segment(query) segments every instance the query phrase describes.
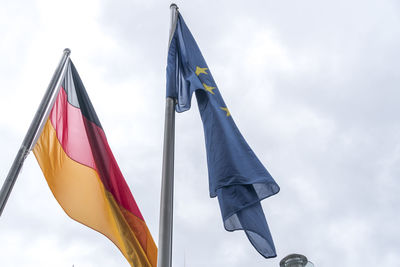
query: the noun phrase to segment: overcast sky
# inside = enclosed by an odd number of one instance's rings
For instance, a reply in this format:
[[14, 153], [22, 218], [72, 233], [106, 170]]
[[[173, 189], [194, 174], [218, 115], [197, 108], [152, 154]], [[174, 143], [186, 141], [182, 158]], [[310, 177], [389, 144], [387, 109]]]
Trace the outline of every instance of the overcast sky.
[[[400, 85], [400, 4], [397, 0], [275, 1], [205, 1], [176, 1], [210, 68], [227, 105], [244, 137], [281, 187], [280, 193], [262, 202], [278, 254], [276, 259], [264, 259], [251, 245], [242, 231], [231, 233], [224, 230], [217, 199], [209, 199], [205, 149], [202, 125], [196, 104], [190, 111], [176, 115], [176, 144], [173, 267], [202, 267], [243, 267], [279, 266], [279, 260], [290, 253], [303, 253], [318, 267], [396, 266], [400, 261], [400, 125], [399, 121]], [[158, 241], [158, 231], [165, 93], [165, 73], [170, 15], [168, 1], [103, 0], [35, 1], [0, 0], [0, 184], [4, 180], [64, 49], [68, 46], [72, 51], [71, 56], [84, 83], [108, 138], [110, 145], [154, 238]], [[0, 220], [0, 266], [81, 267], [128, 266], [127, 262], [112, 242], [100, 234], [72, 220], [65, 214], [52, 195], [32, 153], [27, 159]]]

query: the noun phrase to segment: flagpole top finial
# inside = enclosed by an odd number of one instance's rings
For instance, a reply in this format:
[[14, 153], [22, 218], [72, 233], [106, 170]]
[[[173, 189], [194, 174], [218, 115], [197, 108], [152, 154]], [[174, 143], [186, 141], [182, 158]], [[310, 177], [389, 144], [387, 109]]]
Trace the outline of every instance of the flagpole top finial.
[[174, 8], [178, 9], [178, 7], [175, 3], [171, 3], [170, 8], [176, 7]]
[[65, 48], [63, 52], [69, 54], [71, 53], [71, 50], [69, 48]]

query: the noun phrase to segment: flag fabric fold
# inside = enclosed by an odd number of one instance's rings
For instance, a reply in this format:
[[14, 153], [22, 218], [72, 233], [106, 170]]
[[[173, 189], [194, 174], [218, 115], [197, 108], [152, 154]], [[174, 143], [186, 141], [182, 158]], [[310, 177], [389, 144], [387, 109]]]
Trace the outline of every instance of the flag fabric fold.
[[157, 263], [157, 249], [143, 217], [120, 170], [108, 144], [104, 131], [73, 63], [69, 60], [60, 89], [43, 130], [33, 150], [50, 188], [57, 201], [67, 214], [73, 219], [105, 235], [118, 247], [132, 267], [155, 267]]
[[249, 146], [237, 128], [206, 63], [191, 33], [180, 14], [178, 14], [177, 22], [174, 34], [169, 47], [167, 67], [167, 97], [177, 98], [176, 111], [183, 112], [191, 108], [192, 93], [196, 94], [199, 109], [203, 124], [206, 146], [210, 193], [211, 197], [218, 197], [225, 229], [229, 231], [244, 230], [249, 240], [260, 254], [267, 258], [276, 257], [276, 253], [274, 245], [260, 201], [279, 192], [280, 188]]

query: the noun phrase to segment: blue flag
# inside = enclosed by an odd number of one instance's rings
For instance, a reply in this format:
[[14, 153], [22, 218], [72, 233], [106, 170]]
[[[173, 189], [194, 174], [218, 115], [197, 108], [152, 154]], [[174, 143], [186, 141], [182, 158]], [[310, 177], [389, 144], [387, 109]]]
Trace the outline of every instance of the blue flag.
[[260, 201], [279, 192], [279, 187], [251, 149], [237, 128], [206, 63], [194, 39], [180, 14], [178, 14], [177, 25], [170, 46], [168, 54], [167, 77], [167, 97], [177, 98], [176, 111], [181, 112], [190, 109], [192, 95], [195, 91], [199, 109], [203, 123], [205, 138], [209, 179], [210, 197], [218, 197], [224, 225], [226, 231], [244, 230], [251, 243], [265, 258], [276, 257], [276, 253], [274, 245]]

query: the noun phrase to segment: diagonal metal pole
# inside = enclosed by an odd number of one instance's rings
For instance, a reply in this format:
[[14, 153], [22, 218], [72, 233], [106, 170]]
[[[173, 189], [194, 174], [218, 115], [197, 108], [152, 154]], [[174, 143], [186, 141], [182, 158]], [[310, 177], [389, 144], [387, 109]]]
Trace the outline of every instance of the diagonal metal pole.
[[[171, 267], [172, 263], [172, 243], [173, 221], [173, 202], [174, 180], [174, 150], [175, 128], [175, 99], [168, 96], [166, 100], [165, 115], [164, 137], [163, 154], [162, 177], [161, 191], [160, 210], [159, 238], [158, 257], [158, 267]], [[178, 13], [178, 8], [176, 4], [171, 4], [170, 8], [171, 12], [171, 21], [169, 43], [171, 42], [175, 30]]]
[[59, 64], [55, 71], [46, 91], [42, 99], [38, 109], [32, 121], [19, 150], [8, 173], [0, 192], [0, 217], [1, 215], [21, 169], [25, 160], [35, 143], [37, 137], [40, 133], [46, 120], [50, 106], [53, 102], [58, 85], [63, 73], [71, 52], [67, 47], [63, 52], [63, 54]]

